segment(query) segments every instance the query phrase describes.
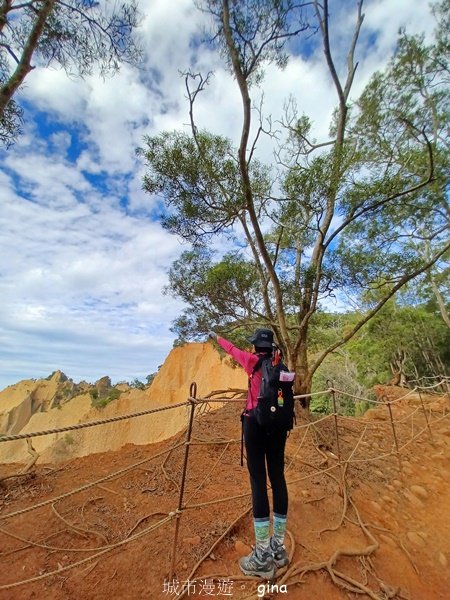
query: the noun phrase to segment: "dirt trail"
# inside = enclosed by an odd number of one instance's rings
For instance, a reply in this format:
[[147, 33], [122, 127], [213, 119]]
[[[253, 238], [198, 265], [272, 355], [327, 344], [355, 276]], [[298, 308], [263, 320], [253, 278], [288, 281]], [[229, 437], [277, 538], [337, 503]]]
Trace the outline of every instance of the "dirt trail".
[[[239, 576], [237, 560], [252, 542], [247, 469], [240, 467], [240, 405], [234, 402], [195, 420], [184, 498], [186, 508], [181, 516], [174, 573], [170, 573], [175, 516], [164, 519], [177, 508], [185, 449], [182, 444], [185, 433], [155, 444], [136, 446], [129, 444], [120, 450], [77, 458], [63, 464], [40, 466], [29, 476], [3, 480], [0, 501], [0, 600], [111, 600], [180, 599], [182, 583], [186, 588], [184, 598], [244, 598], [271, 597], [305, 600], [347, 600], [353, 598], [436, 600], [449, 598], [450, 523], [447, 510], [450, 503], [450, 427], [448, 398], [425, 398], [432, 424], [432, 440], [415, 396], [393, 406], [399, 446], [404, 446], [399, 464], [386, 407], [380, 406], [363, 419], [339, 418], [339, 437], [342, 460], [351, 459], [346, 467], [338, 464], [334, 422], [331, 417], [311, 426], [302, 418], [288, 439], [286, 464], [290, 498], [288, 527], [294, 541], [291, 571], [280, 575], [273, 585]], [[130, 470], [55, 502], [5, 519], [6, 515], [55, 498], [74, 489], [127, 468]], [[18, 465], [1, 465], [0, 478], [19, 471]], [[323, 565], [339, 550], [346, 552], [328, 569]], [[1, 587], [38, 576], [40, 580], [7, 589]], [[356, 585], [368, 593], [356, 594], [342, 588]], [[242, 496], [218, 504], [214, 501], [235, 496]], [[422, 430], [420, 437], [407, 446], [409, 440]], [[192, 570], [206, 554], [196, 571]], [[78, 561], [80, 566], [66, 569]]]

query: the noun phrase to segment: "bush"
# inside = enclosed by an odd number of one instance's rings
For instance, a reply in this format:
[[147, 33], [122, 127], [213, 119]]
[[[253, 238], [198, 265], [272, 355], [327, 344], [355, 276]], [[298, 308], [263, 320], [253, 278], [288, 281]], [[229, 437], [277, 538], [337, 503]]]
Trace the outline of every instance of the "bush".
[[98, 390], [91, 390], [90, 393], [92, 401], [92, 405], [97, 408], [103, 408], [110, 403], [110, 402], [119, 398], [122, 392], [116, 388], [112, 388], [110, 392], [106, 396], [99, 398], [98, 394]]

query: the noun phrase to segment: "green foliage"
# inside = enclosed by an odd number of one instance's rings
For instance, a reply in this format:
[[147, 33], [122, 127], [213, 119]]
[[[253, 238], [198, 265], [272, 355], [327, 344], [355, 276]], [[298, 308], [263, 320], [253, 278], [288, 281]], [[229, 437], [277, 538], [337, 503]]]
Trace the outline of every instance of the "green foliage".
[[156, 377], [157, 373], [152, 373], [146, 376], [146, 385], [149, 386], [153, 383], [154, 378]]
[[[171, 268], [169, 292], [186, 302], [187, 308], [174, 324], [179, 342], [202, 338], [210, 328], [237, 338], [257, 326], [272, 326], [290, 364], [301, 370], [301, 388], [309, 391], [314, 373], [318, 381], [326, 375], [317, 369], [335, 370], [352, 390], [389, 375], [391, 357], [400, 349], [398, 339], [421, 346], [396, 327], [395, 343], [384, 349], [374, 330], [360, 328], [375, 315], [398, 290], [424, 273], [448, 253], [449, 107], [449, 83], [445, 53], [449, 37], [445, 24], [448, 20], [447, 0], [436, 11], [440, 19], [435, 42], [428, 46], [421, 37], [400, 32], [397, 51], [383, 72], [375, 73], [358, 100], [350, 103], [357, 47], [349, 48], [347, 79], [331, 71], [340, 100], [330, 121], [330, 138], [321, 143], [311, 138], [311, 119], [297, 112], [295, 100], [289, 102], [281, 125], [285, 126], [285, 138], [271, 130], [277, 164], [263, 165], [256, 160], [258, 135], [252, 140], [251, 85], [260, 83], [263, 65], [271, 61], [283, 66], [283, 45], [298, 7], [290, 2], [223, 3], [218, 0], [206, 0], [200, 4], [212, 19], [215, 38], [238, 84], [243, 104], [243, 124], [238, 149], [232, 140], [195, 128], [193, 113], [195, 93], [189, 93], [191, 133], [167, 132], [146, 139], [146, 149], [140, 151], [147, 164], [145, 190], [163, 199], [166, 211], [162, 217], [164, 226], [193, 245]], [[367, 301], [366, 308], [341, 317], [320, 313], [330, 297], [340, 294]], [[316, 26], [325, 33], [328, 15], [323, 5], [314, 2]], [[231, 249], [225, 255], [205, 250], [205, 244], [214, 238]], [[322, 38], [329, 68], [333, 61], [332, 42], [327, 34]], [[354, 337], [354, 348], [349, 344], [343, 356], [333, 354], [325, 364], [325, 358]], [[418, 358], [410, 356], [410, 370], [419, 372]], [[362, 341], [364, 335], [372, 337], [367, 350]], [[359, 35], [360, 18], [353, 37], [355, 45]], [[369, 370], [366, 360], [372, 354], [375, 361]], [[344, 411], [363, 410], [349, 405]]]
[[390, 364], [396, 352], [402, 350], [406, 352], [406, 361], [405, 366], [407, 379], [412, 380], [423, 377], [439, 375], [445, 375], [450, 369], [450, 331], [445, 325], [438, 312], [430, 312], [426, 306], [401, 306], [398, 302], [390, 301], [371, 321], [365, 330], [348, 343], [346, 348], [354, 359], [362, 380], [369, 386], [379, 383], [386, 383], [392, 378], [392, 372]]
[[[287, 65], [288, 55], [284, 50], [287, 39], [309, 29], [309, 25], [302, 7], [289, 0], [246, 0], [246, 2], [232, 2], [228, 3], [230, 33], [237, 57], [244, 76], [250, 84], [260, 84], [264, 75], [264, 65], [273, 63], [282, 69]], [[197, 4], [201, 10], [209, 13], [215, 17], [215, 23], [211, 34], [211, 38], [233, 74], [232, 57], [223, 34], [222, 0], [197, 0]]]
[[[391, 363], [395, 355], [401, 350], [405, 352], [406, 360], [404, 364], [406, 380], [415, 385], [417, 379], [433, 376], [441, 376], [450, 373], [450, 331], [440, 317], [439, 311], [424, 304], [416, 306], [400, 303], [401, 298], [388, 302], [378, 314], [369, 322], [368, 326], [356, 334], [346, 345], [344, 350], [339, 350], [329, 355], [316, 372], [313, 382], [313, 391], [321, 391], [328, 388], [330, 380], [335, 388], [361, 398], [374, 399], [372, 388], [376, 384], [387, 384], [392, 377]], [[361, 317], [359, 313], [335, 314], [319, 313], [315, 317], [311, 335], [310, 351], [317, 352], [337, 339]], [[337, 395], [338, 411], [343, 414], [360, 415], [370, 407], [369, 403]], [[331, 397], [327, 395], [312, 398], [311, 409], [316, 412], [327, 413], [332, 411]]]
[[[328, 355], [317, 371], [314, 380], [313, 387], [313, 391], [321, 391], [327, 389], [331, 386], [337, 390], [340, 390], [352, 396], [337, 393], [335, 398], [337, 413], [351, 416], [360, 415], [368, 408], [368, 403], [363, 401], [356, 400], [355, 397], [360, 398], [369, 398], [373, 397], [373, 393], [365, 384], [364, 378], [358, 370], [358, 365], [354, 357], [350, 352], [344, 351]], [[312, 411], [322, 413], [328, 413], [333, 412], [334, 408], [331, 393], [324, 396], [313, 397], [310, 406]]]
[[137, 389], [144, 390], [146, 386], [144, 383], [137, 378], [136, 377], [130, 385], [132, 387]]
[[[144, 181], [144, 189], [163, 198], [168, 209], [161, 217], [162, 225], [171, 232], [196, 243], [206, 243], [210, 237], [220, 232], [227, 231], [232, 227], [246, 203], [236, 157], [236, 151], [229, 139], [205, 131], [197, 132], [194, 137], [181, 132], [173, 131], [145, 138], [146, 147], [138, 150], [138, 154], [145, 157], [148, 166]], [[271, 183], [268, 169], [255, 160], [252, 164], [250, 175], [255, 198], [262, 204], [269, 193]]]
[[106, 10], [100, 2], [74, 0], [62, 1], [56, 0], [51, 7], [49, 2], [2, 2], [0, 8], [1, 41], [0, 48], [0, 141], [9, 146], [21, 132], [22, 111], [13, 96], [20, 88], [33, 65], [62, 67], [68, 74], [84, 76], [91, 74], [94, 66], [98, 66], [103, 75], [117, 71], [121, 62], [137, 64], [141, 56], [141, 52], [132, 33], [137, 26], [140, 18], [135, 0], [126, 0]]
[[173, 329], [178, 335], [180, 341], [191, 339], [202, 339], [211, 328], [226, 330], [230, 325], [235, 330], [240, 322], [244, 324], [258, 316], [258, 282], [256, 270], [251, 262], [245, 260], [239, 253], [227, 254], [218, 262], [213, 262], [213, 253], [203, 248], [197, 248], [190, 251], [185, 251], [178, 260], [174, 262], [169, 272], [170, 283], [164, 292], [178, 297], [190, 306], [174, 323]]
[[91, 390], [90, 391], [92, 405], [97, 408], [103, 408], [113, 401], [119, 398], [122, 392], [116, 388], [112, 388], [106, 396], [99, 396], [97, 389]]

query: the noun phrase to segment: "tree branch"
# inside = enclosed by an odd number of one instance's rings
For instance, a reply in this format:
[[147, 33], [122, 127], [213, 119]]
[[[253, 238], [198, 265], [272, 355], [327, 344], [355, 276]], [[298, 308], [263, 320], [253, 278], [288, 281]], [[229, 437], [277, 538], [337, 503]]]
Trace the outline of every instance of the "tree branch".
[[353, 337], [374, 315], [378, 313], [388, 300], [394, 296], [397, 291], [414, 278], [430, 269], [438, 260], [443, 255], [450, 249], [450, 240], [423, 265], [410, 273], [405, 274], [377, 304], [373, 309], [372, 309], [340, 340], [331, 345], [320, 354], [311, 367], [311, 377], [329, 353], [343, 345]]
[[0, 115], [3, 115], [5, 108], [10, 101], [17, 90], [22, 84], [25, 78], [32, 69], [31, 62], [32, 57], [45, 26], [46, 22], [56, 3], [56, 0], [44, 0], [41, 7], [38, 11], [36, 20], [31, 30], [27, 40], [20, 60], [14, 72], [7, 82], [0, 88]]

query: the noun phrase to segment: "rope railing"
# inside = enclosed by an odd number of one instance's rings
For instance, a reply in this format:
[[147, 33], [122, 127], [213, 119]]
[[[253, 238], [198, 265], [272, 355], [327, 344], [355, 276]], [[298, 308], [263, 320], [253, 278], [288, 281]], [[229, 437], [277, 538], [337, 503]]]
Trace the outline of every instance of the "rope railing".
[[158, 528], [172, 520], [175, 515], [170, 513], [169, 515], [155, 524], [152, 525], [142, 531], [109, 546], [90, 556], [70, 564], [63, 566], [58, 566], [58, 569], [30, 578], [5, 585], [0, 585], [0, 590], [10, 589], [31, 583], [33, 583], [62, 573], [87, 563], [117, 548], [132, 542], [152, 532]]
[[408, 380], [408, 383], [421, 383], [428, 380], [434, 381], [438, 380], [438, 383], [432, 386], [428, 386], [420, 385], [421, 389], [427, 389], [431, 387], [435, 387], [435, 385], [440, 386], [446, 386], [447, 391], [449, 391], [450, 381], [450, 376], [424, 376], [422, 377]]
[[[188, 401], [132, 413], [71, 425], [63, 427], [19, 434], [0, 434], [0, 442], [5, 442], [67, 432], [134, 418], [183, 407], [188, 407], [193, 400], [197, 404], [224, 403], [243, 403], [246, 399], [238, 398], [206, 398], [200, 399], [189, 398]], [[300, 399], [327, 395], [333, 392], [360, 401], [381, 405], [386, 404], [387, 400], [375, 400], [370, 398], [358, 396], [334, 387], [329, 387], [327, 389], [307, 394], [298, 394], [294, 395], [294, 399]], [[399, 402], [417, 391], [421, 389], [434, 389], [441, 385], [442, 381], [426, 388], [422, 388], [416, 387], [412, 390], [410, 390], [403, 396], [394, 400], [388, 400], [391, 404]]]
[[111, 417], [104, 419], [86, 422], [68, 426], [35, 432], [20, 434], [4, 435], [0, 435], [0, 442], [4, 442], [29, 438], [59, 433], [81, 429], [105, 424], [133, 418], [182, 407], [185, 406], [185, 407], [189, 406], [189, 401], [157, 408]]
[[107, 481], [113, 480], [117, 477], [137, 468], [142, 465], [163, 455], [173, 451], [176, 448], [184, 446], [183, 441], [168, 450], [163, 451], [157, 454], [132, 464], [120, 470], [94, 481], [74, 489], [48, 500], [24, 508], [5, 515], [0, 515], [0, 521], [29, 512], [38, 508], [52, 504], [60, 500], [67, 498], [80, 492], [89, 489]]
[[[330, 393], [332, 389], [337, 393], [344, 396], [360, 401], [365, 402], [372, 404], [383, 405], [386, 403], [386, 400], [378, 400], [370, 398], [358, 396], [337, 388], [332, 387], [334, 388], [330, 388]], [[400, 401], [414, 393], [418, 388], [413, 388], [415, 389], [409, 391], [399, 398], [389, 401], [392, 403], [396, 403]]]
[[[309, 394], [296, 395], [295, 398], [330, 395], [333, 403], [333, 412], [322, 417], [296, 426], [295, 430], [304, 430], [303, 438], [289, 465], [293, 464], [309, 430], [319, 431], [319, 427], [331, 418], [334, 425], [332, 429], [337, 450], [337, 456], [330, 452], [331, 456], [336, 462], [330, 466], [324, 467], [324, 463], [317, 465], [301, 462], [314, 470], [306, 475], [287, 479], [288, 486], [321, 475], [336, 477], [330, 474], [337, 469], [344, 470], [350, 464], [370, 463], [396, 456], [400, 472], [402, 474], [401, 453], [427, 431], [432, 439], [431, 423], [434, 425], [449, 417], [449, 413], [430, 422], [419, 387], [409, 391], [399, 398], [391, 400], [384, 398], [376, 401], [358, 396], [338, 389], [329, 380], [327, 389]], [[1, 522], [12, 518], [55, 503], [108, 481], [118, 478], [157, 458], [184, 447], [184, 456], [181, 474], [181, 482], [178, 486], [178, 503], [176, 508], [154, 524], [131, 536], [137, 525], [130, 531], [127, 537], [116, 543], [94, 548], [77, 549], [77, 551], [94, 553], [87, 557], [58, 569], [32, 578], [0, 586], [0, 591], [39, 581], [51, 576], [87, 563], [112, 550], [147, 535], [157, 528], [174, 521], [175, 527], [170, 561], [169, 578], [174, 575], [177, 556], [180, 525], [183, 513], [193, 509], [246, 499], [250, 496], [249, 492], [203, 502], [192, 502], [200, 489], [205, 485], [231, 444], [236, 444], [239, 440], [198, 439], [192, 436], [195, 417], [202, 417], [201, 406], [209, 409], [212, 403], [243, 402], [243, 399], [229, 398], [197, 398], [196, 385], [192, 383], [188, 400], [181, 403], [55, 429], [0, 437], [0, 441], [4, 442], [80, 429], [114, 422], [183, 407], [189, 407], [185, 440], [174, 443], [170, 448], [93, 481], [52, 498], [0, 516]], [[387, 407], [392, 431], [393, 447], [391, 451], [382, 453], [374, 457], [359, 458], [355, 453], [371, 423], [358, 421], [359, 419], [338, 415], [336, 400], [337, 394]], [[184, 497], [189, 465], [189, 451], [191, 446], [200, 446], [206, 444], [227, 445], [201, 482], [186, 501]], [[340, 437], [341, 419], [344, 423], [348, 418], [353, 423], [357, 422], [365, 427], [356, 446], [347, 458], [344, 457]], [[397, 420], [393, 419], [392, 406], [411, 396], [415, 391], [419, 393], [420, 403], [411, 413]], [[410, 439], [401, 441], [397, 433], [400, 427], [404, 438], [406, 423], [409, 419], [414, 423], [414, 417], [422, 410], [427, 424], [416, 434], [413, 427]], [[8, 536], [15, 537], [14, 533], [0, 527], [0, 532]], [[426, 389], [433, 389], [439, 386], [441, 381]], [[28, 542], [33, 545], [32, 541], [21, 538], [23, 542]], [[197, 564], [191, 575], [196, 572]]]

